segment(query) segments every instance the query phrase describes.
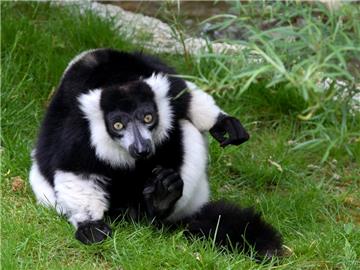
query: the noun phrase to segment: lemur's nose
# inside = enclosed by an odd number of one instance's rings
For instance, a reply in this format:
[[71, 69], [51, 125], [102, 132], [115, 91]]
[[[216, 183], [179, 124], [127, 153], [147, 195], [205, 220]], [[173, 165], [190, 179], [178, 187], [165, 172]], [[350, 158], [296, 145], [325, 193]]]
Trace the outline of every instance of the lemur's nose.
[[136, 159], [140, 158], [144, 158], [148, 157], [151, 153], [152, 151], [152, 147], [151, 142], [148, 138], [147, 140], [144, 140], [141, 144], [137, 143], [130, 145], [129, 150], [130, 153], [132, 157]]

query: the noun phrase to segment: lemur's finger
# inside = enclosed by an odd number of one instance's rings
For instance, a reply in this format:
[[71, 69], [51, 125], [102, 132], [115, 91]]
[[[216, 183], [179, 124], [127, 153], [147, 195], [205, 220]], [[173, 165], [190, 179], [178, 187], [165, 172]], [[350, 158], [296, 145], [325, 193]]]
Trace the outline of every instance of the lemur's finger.
[[166, 177], [168, 178], [164, 179], [163, 184], [164, 186], [168, 188], [169, 186], [175, 182], [180, 181], [180, 182], [182, 181], [178, 173], [176, 173], [176, 172], [172, 174]]
[[217, 131], [213, 130], [209, 132], [211, 133], [210, 134], [219, 142], [222, 142], [227, 139], [225, 137], [226, 133], [223, 129], [222, 131]]
[[142, 192], [144, 196], [147, 196], [151, 194], [155, 191], [155, 186], [151, 185], [152, 186], [148, 186], [144, 188], [143, 192]]
[[164, 184], [164, 180], [165, 180], [173, 174], [175, 172], [171, 169], [163, 169], [156, 177], [155, 181], [156, 183], [156, 194], [163, 194], [159, 196], [161, 196], [167, 193], [167, 188]]
[[183, 181], [179, 181], [175, 182], [168, 187], [168, 191], [171, 192], [175, 190], [179, 190], [182, 189], [184, 184]]
[[152, 171], [153, 174], [157, 174], [163, 169], [162, 166], [159, 165], [155, 167]]
[[220, 146], [224, 148], [225, 147], [231, 144], [232, 144], [232, 139], [228, 138], [230, 139], [227, 139], [224, 141], [220, 143]]
[[170, 169], [162, 169], [156, 173], [155, 178], [159, 180], [160, 180], [166, 177], [174, 172], [174, 170]]
[[229, 117], [225, 119], [224, 119], [226, 130], [229, 136], [226, 140], [221, 143], [221, 146], [224, 147], [230, 144], [237, 145], [241, 144], [249, 139], [249, 135], [245, 129], [241, 124], [240, 121], [233, 117]]

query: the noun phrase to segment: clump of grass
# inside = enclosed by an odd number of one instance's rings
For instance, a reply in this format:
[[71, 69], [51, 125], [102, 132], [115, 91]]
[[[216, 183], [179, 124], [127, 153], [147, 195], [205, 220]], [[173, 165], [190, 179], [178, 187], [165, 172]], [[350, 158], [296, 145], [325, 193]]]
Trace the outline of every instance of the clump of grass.
[[278, 97], [286, 95], [288, 111], [305, 127], [303, 132], [297, 137], [294, 149], [314, 149], [323, 148], [322, 162], [327, 160], [330, 154], [345, 153], [354, 158], [359, 151], [356, 146], [359, 142], [360, 130], [359, 100], [353, 97], [360, 95], [360, 46], [360, 25], [358, 19], [360, 15], [360, 6], [356, 4], [344, 4], [333, 11], [320, 3], [310, 3], [279, 1], [273, 2], [259, 1], [239, 2], [233, 2], [232, 14], [219, 15], [206, 21], [212, 21], [214, 29], [225, 29], [230, 26], [236, 27], [243, 32], [244, 40], [227, 40], [225, 41], [247, 45], [245, 50], [236, 54], [219, 55], [211, 53], [203, 53], [195, 59], [196, 78], [199, 83], [220, 94], [231, 89], [235, 98], [252, 91], [254, 84], [261, 84], [264, 88], [263, 93], [268, 92]]

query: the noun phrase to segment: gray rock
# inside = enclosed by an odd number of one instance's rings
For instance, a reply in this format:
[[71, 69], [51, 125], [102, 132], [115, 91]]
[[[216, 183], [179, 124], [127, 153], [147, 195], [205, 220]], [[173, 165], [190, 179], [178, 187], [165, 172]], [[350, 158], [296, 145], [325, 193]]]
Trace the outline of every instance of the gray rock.
[[201, 52], [208, 51], [210, 47], [214, 53], [234, 53], [244, 49], [245, 47], [241, 45], [215, 42], [207, 43], [205, 39], [201, 38], [196, 38], [186, 37], [182, 43], [179, 39], [179, 35], [167, 24], [155, 18], [123, 10], [121, 7], [108, 4], [104, 4], [96, 2], [84, 1], [79, 1], [75, 2], [71, 1], [55, 1], [54, 5], [70, 5], [79, 7], [81, 12], [84, 12], [90, 10], [95, 14], [107, 20], [111, 19], [114, 23], [114, 27], [118, 30], [120, 34], [125, 35], [132, 38], [133, 41], [140, 44], [146, 48], [156, 52], [161, 52], [183, 54], [185, 51], [191, 54], [196, 54]]

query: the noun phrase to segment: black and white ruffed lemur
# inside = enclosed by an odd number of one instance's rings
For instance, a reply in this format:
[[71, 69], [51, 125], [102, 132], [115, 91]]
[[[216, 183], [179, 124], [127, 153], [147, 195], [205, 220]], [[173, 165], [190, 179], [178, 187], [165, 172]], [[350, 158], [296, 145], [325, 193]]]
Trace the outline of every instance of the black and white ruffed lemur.
[[94, 49], [82, 53], [71, 61], [65, 71], [44, 117], [36, 146], [32, 154], [33, 161], [30, 173], [30, 183], [39, 203], [56, 209], [60, 214], [64, 214], [76, 229], [75, 238], [86, 244], [102, 241], [111, 234], [111, 228], [104, 221], [105, 216], [118, 217], [125, 212], [148, 217], [169, 224], [182, 224], [190, 235], [214, 237], [218, 244], [235, 246], [245, 251], [252, 248], [261, 256], [272, 256], [280, 253], [282, 244], [281, 236], [273, 227], [261, 219], [260, 215], [250, 208], [243, 209], [225, 202], [209, 202], [209, 186], [207, 176], [208, 150], [204, 133], [208, 131], [223, 147], [230, 144], [239, 145], [250, 137], [239, 121], [223, 112], [215, 103], [212, 97], [192, 83], [175, 76], [175, 71], [156, 58], [138, 53], [127, 53], [111, 49]]

